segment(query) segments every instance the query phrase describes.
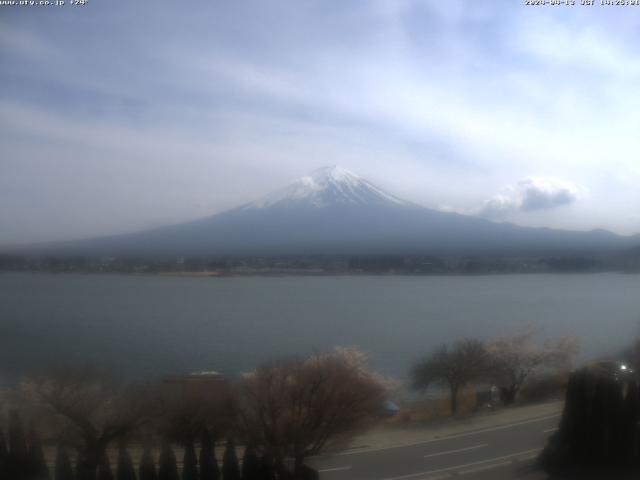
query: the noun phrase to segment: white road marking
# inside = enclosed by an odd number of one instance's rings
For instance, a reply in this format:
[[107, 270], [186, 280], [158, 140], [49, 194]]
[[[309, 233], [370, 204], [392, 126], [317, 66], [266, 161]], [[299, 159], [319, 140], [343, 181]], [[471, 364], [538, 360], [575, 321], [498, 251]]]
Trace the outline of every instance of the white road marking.
[[466, 464], [459, 465], [428, 471], [387, 478], [382, 480], [399, 480], [436, 474], [449, 471], [453, 471], [461, 469], [465, 469], [493, 462], [500, 462], [497, 466], [508, 463], [509, 462], [502, 462], [507, 459], [513, 459], [516, 457], [542, 451], [538, 448], [493, 458], [474, 462]]
[[476, 449], [481, 448], [487, 447], [489, 445], [486, 443], [482, 444], [481, 444], [469, 447], [452, 450], [436, 453], [432, 454], [424, 455], [424, 458], [428, 458], [445, 455], [457, 453]]
[[337, 453], [324, 458], [361, 454], [409, 447], [422, 445], [470, 436], [495, 431], [511, 428], [522, 425], [543, 421], [561, 416], [561, 413], [557, 413], [528, 420], [482, 429], [464, 433], [457, 434], [416, 442], [396, 445], [385, 447], [372, 448], [359, 451], [348, 451]]
[[325, 473], [329, 472], [342, 471], [351, 470], [352, 467], [351, 466], [347, 466], [345, 467], [340, 467], [330, 468], [318, 470], [319, 473]]
[[[457, 472], [460, 475], [465, 475], [479, 472], [501, 467], [506, 466], [512, 465], [514, 461], [522, 462], [528, 460], [535, 458], [542, 449], [534, 449], [529, 451], [531, 453], [517, 456], [517, 458], [512, 458], [506, 461], [491, 464], [469, 469], [461, 470]], [[433, 480], [432, 478], [428, 480]]]
[[548, 429], [544, 430], [543, 429], [543, 433], [548, 433], [553, 432], [559, 429], [556, 427], [553, 428]]
[[[512, 460], [502, 461], [503, 462], [494, 463], [477, 467], [458, 471], [457, 474], [461, 476], [464, 475], [472, 474], [506, 466], [512, 465]], [[431, 478], [427, 480], [433, 480], [433, 477], [431, 477]]]

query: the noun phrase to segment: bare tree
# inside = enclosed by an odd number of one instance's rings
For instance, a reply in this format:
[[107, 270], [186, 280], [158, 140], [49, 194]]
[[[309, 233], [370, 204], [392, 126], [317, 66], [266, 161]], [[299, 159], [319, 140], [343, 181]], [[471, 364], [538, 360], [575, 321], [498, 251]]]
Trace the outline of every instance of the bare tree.
[[158, 434], [163, 440], [187, 446], [201, 438], [204, 432], [211, 432], [218, 436], [230, 435], [235, 425], [235, 401], [231, 384], [218, 375], [190, 374], [186, 375], [166, 377], [159, 387], [159, 396], [158, 401], [162, 406], [162, 414], [153, 423], [148, 430], [149, 435]]
[[22, 385], [22, 394], [41, 415], [46, 415], [53, 429], [59, 433], [60, 440], [77, 448], [79, 457], [77, 479], [95, 478], [98, 465], [107, 447], [114, 441], [121, 441], [134, 432], [157, 414], [151, 392], [141, 388], [124, 388], [118, 385], [109, 376], [100, 372], [88, 371], [56, 372]]
[[454, 343], [452, 347], [444, 345], [432, 354], [416, 364], [411, 371], [412, 384], [415, 389], [424, 390], [433, 385], [445, 385], [450, 391], [450, 406], [452, 415], [457, 414], [458, 402], [457, 404], [459, 390], [471, 382], [480, 378], [487, 373], [488, 365], [488, 357], [487, 352], [482, 342], [472, 339], [467, 339]]
[[535, 329], [527, 328], [515, 334], [498, 338], [488, 343], [487, 350], [490, 358], [492, 374], [500, 387], [503, 399], [506, 404], [510, 404], [514, 402], [524, 383], [533, 373], [543, 368], [568, 368], [572, 357], [577, 351], [577, 342], [572, 337], [564, 337], [553, 342], [549, 341], [541, 345], [534, 343]]
[[306, 457], [318, 454], [334, 442], [345, 441], [379, 411], [383, 401], [385, 389], [380, 379], [369, 373], [362, 362], [363, 356], [351, 349], [338, 349], [330, 353], [314, 355], [306, 359], [283, 360], [263, 365], [253, 372], [244, 376], [239, 393], [240, 409], [239, 416], [242, 429], [248, 442], [254, 445], [262, 445], [265, 454], [274, 459], [277, 468], [281, 473], [285, 471], [285, 459], [294, 459], [294, 472], [300, 472]]

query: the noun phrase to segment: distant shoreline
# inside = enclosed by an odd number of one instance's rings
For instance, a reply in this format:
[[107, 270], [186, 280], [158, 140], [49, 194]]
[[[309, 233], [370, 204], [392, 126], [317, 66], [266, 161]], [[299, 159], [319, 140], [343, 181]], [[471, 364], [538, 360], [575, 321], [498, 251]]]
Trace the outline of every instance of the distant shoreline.
[[137, 272], [109, 270], [110, 271], [77, 270], [73, 271], [67, 270], [56, 271], [52, 270], [0, 270], [0, 274], [38, 274], [61, 275], [69, 274], [86, 275], [124, 275], [136, 277], [206, 278], [264, 278], [303, 277], [471, 277], [494, 276], [521, 275], [583, 275], [612, 274], [635, 275], [640, 274], [640, 270], [612, 270], [584, 271], [498, 271], [474, 272], [442, 272], [438, 273], [402, 272], [364, 272], [346, 271], [340, 272], [301, 270], [273, 271], [245, 271], [223, 272], [207, 271], [203, 272], [179, 271]]

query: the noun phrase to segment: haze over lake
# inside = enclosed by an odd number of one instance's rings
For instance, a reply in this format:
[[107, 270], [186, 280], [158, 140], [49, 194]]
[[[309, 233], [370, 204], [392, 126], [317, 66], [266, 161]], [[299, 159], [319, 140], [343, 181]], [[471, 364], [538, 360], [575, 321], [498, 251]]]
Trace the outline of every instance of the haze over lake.
[[388, 375], [403, 377], [414, 360], [442, 343], [465, 337], [489, 338], [525, 325], [541, 326], [544, 336], [577, 335], [582, 341], [582, 359], [618, 349], [638, 333], [640, 276], [623, 274], [464, 276], [366, 276], [190, 278], [120, 275], [2, 273], [0, 277], [0, 385], [14, 382], [22, 373], [68, 363], [108, 366], [135, 377], [200, 370], [216, 370], [232, 375], [251, 369], [259, 362], [277, 356], [308, 353], [341, 345], [355, 345], [370, 354], [373, 367]]

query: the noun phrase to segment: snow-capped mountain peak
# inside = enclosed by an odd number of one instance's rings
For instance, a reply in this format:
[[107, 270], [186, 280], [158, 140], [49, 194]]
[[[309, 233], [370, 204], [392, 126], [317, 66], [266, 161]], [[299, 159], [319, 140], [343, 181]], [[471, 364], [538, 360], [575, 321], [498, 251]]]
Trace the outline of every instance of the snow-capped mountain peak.
[[277, 206], [289, 206], [307, 204], [319, 208], [335, 205], [341, 206], [348, 205], [379, 205], [384, 204], [407, 205], [408, 203], [382, 190], [363, 178], [348, 170], [338, 166], [331, 166], [321, 168], [306, 176], [300, 178], [288, 186], [244, 207], [247, 208], [267, 208]]

